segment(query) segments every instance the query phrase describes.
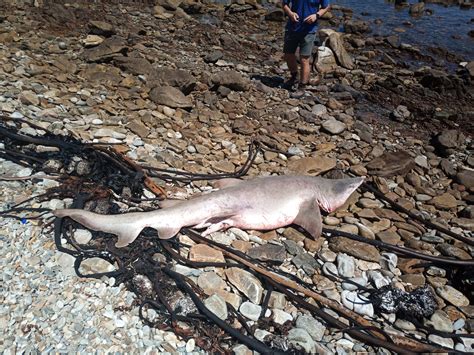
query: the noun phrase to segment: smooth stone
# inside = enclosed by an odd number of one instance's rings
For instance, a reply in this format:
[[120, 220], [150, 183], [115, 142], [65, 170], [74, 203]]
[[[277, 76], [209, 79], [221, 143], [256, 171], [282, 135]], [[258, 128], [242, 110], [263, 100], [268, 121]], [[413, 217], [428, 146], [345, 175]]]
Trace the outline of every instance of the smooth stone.
[[316, 352], [316, 348], [315, 343], [308, 332], [304, 329], [296, 328], [292, 328], [288, 333], [287, 338], [289, 343], [294, 345], [298, 349], [302, 349], [308, 353], [311, 354]]
[[230, 283], [231, 283], [240, 291], [249, 298], [249, 300], [255, 304], [260, 304], [263, 293], [263, 288], [260, 281], [254, 276], [250, 273], [246, 271], [239, 268], [232, 267], [225, 270], [225, 273]]
[[429, 320], [425, 322], [425, 325], [431, 326], [436, 330], [450, 333], [453, 332], [453, 324], [452, 322], [446, 313], [440, 310], [437, 310], [430, 318]]
[[112, 264], [102, 258], [94, 257], [93, 258], [87, 259], [82, 262], [81, 265], [80, 271], [84, 274], [100, 273], [111, 272], [116, 270], [116, 267]]
[[205, 306], [218, 317], [223, 320], [227, 319], [228, 315], [227, 305], [225, 301], [219, 296], [215, 294], [206, 299], [204, 302]]
[[92, 235], [91, 232], [85, 229], [77, 229], [74, 233], [74, 239], [80, 244], [86, 244], [92, 239]]
[[313, 317], [309, 315], [299, 315], [296, 321], [296, 327], [302, 329], [306, 330], [313, 340], [318, 342], [322, 340], [326, 329], [324, 325]]
[[469, 301], [461, 292], [452, 287], [448, 285], [445, 286], [437, 288], [436, 289], [437, 294], [442, 298], [457, 307], [468, 306], [470, 302]]
[[428, 337], [428, 340], [432, 341], [434, 343], [451, 349], [454, 347], [454, 343], [453, 339], [449, 338], [445, 338], [434, 334], [430, 334]]
[[344, 306], [353, 311], [359, 314], [364, 315], [371, 317], [374, 315], [374, 311], [372, 303], [367, 303], [366, 299], [361, 297], [356, 291], [351, 291], [343, 290], [341, 293], [341, 299]]
[[332, 118], [323, 122], [322, 125], [323, 130], [329, 133], [334, 135], [338, 135], [345, 131], [347, 127], [345, 123], [339, 121], [334, 118]]
[[273, 319], [275, 323], [282, 325], [286, 322], [288, 321], [292, 321], [293, 319], [292, 315], [282, 310], [278, 309], [273, 309], [272, 311], [273, 315]]
[[348, 254], [340, 253], [337, 257], [337, 269], [340, 276], [348, 278], [354, 277], [355, 273], [355, 263], [353, 257], [346, 255]]
[[270, 296], [269, 302], [268, 305], [270, 308], [279, 309], [284, 309], [286, 306], [287, 302], [285, 294], [275, 291], [273, 291]]
[[240, 309], [239, 309], [242, 315], [249, 319], [256, 321], [258, 321], [260, 314], [262, 310], [262, 307], [251, 302], [247, 301], [241, 304]]
[[280, 263], [284, 261], [286, 257], [286, 252], [285, 247], [281, 245], [269, 244], [265, 244], [263, 245], [255, 247], [250, 249], [247, 253], [249, 257], [263, 261], [271, 261], [280, 262]]

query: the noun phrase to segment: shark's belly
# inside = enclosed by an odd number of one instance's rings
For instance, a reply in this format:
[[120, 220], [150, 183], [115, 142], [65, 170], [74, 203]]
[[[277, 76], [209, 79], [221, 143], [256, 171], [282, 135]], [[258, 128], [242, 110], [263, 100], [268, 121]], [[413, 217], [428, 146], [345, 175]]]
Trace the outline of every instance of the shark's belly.
[[235, 215], [230, 218], [233, 226], [244, 229], [268, 230], [286, 226], [293, 223], [298, 213], [298, 209], [290, 210], [274, 210], [272, 211], [268, 210], [264, 211], [255, 209], [246, 209]]

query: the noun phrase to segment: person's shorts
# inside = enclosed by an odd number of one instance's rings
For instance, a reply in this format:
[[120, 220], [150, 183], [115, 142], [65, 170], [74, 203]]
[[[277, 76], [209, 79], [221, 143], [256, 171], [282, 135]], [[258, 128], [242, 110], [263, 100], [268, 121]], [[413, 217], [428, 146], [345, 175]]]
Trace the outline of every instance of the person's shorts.
[[292, 54], [296, 53], [296, 49], [299, 47], [300, 56], [311, 56], [314, 44], [315, 38], [316, 33], [304, 33], [286, 31], [284, 39], [284, 46], [283, 51], [287, 54]]

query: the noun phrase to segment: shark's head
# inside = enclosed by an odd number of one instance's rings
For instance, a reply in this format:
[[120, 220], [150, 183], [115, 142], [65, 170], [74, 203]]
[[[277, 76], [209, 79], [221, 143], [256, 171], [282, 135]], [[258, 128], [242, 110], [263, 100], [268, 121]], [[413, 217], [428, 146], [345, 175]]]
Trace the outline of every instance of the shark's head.
[[317, 200], [320, 208], [329, 213], [334, 211], [343, 205], [354, 191], [364, 182], [364, 178], [360, 177], [356, 178], [336, 179], [321, 179], [318, 183]]

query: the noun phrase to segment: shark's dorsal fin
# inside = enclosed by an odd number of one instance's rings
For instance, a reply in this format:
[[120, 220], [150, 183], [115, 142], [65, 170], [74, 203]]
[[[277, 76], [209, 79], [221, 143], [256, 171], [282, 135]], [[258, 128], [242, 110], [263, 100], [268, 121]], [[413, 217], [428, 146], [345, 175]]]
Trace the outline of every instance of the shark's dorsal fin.
[[320, 237], [322, 230], [322, 223], [320, 211], [319, 207], [316, 200], [303, 204], [300, 209], [298, 214], [293, 222], [295, 224], [300, 226], [306, 230], [315, 240]]
[[213, 187], [219, 189], [224, 189], [230, 187], [236, 186], [244, 182], [245, 181], [240, 179], [234, 178], [225, 178], [227, 179], [222, 179], [218, 180], [214, 183]]

